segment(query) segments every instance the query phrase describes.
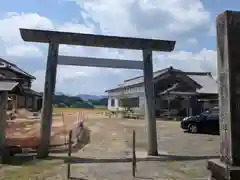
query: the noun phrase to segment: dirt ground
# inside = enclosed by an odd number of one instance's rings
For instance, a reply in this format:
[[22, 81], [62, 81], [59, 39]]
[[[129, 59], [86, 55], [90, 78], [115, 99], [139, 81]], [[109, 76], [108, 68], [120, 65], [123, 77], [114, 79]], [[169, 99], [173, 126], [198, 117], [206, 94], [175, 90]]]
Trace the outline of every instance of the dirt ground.
[[[19, 146], [23, 148], [35, 148], [39, 142], [40, 134], [40, 115], [34, 116], [32, 116], [32, 113], [26, 110], [22, 109], [20, 109], [15, 119], [7, 121], [6, 132], [6, 144], [9, 146]], [[51, 140], [51, 146], [61, 145], [62, 144], [66, 144], [68, 140], [68, 135], [70, 130], [78, 131], [77, 130], [78, 124], [81, 119], [82, 119], [83, 115], [83, 114], [76, 112], [70, 112], [64, 111], [66, 112], [55, 112], [53, 115], [52, 125]]]
[[[136, 130], [136, 146], [138, 162], [137, 165], [137, 176], [135, 179], [177, 180], [208, 179], [209, 174], [206, 168], [206, 163], [208, 159], [214, 158], [218, 158], [219, 150], [219, 136], [199, 134], [192, 134], [184, 133], [180, 128], [179, 122], [173, 121], [157, 121], [158, 141], [158, 147], [160, 156], [150, 160], [145, 158], [146, 156], [147, 142], [147, 125], [145, 120], [133, 120], [110, 118], [103, 117], [100, 112], [97, 116], [95, 112], [95, 115], [91, 114], [91, 118], [87, 118], [84, 125], [89, 127], [91, 131], [91, 143], [82, 150], [73, 154], [71, 176], [75, 178], [90, 179], [128, 180], [132, 179], [131, 172], [131, 162], [127, 162], [127, 158], [131, 157], [132, 147], [132, 131]], [[62, 170], [59, 174], [46, 179], [64, 179], [64, 173]]]
[[[84, 122], [85, 126], [89, 128], [91, 132], [91, 142], [82, 149], [73, 153], [71, 160], [71, 178], [78, 180], [118, 180], [147, 179], [162, 180], [206, 180], [210, 177], [206, 167], [206, 163], [209, 158], [218, 158], [219, 150], [219, 136], [199, 134], [192, 134], [184, 133], [180, 128], [179, 122], [173, 121], [157, 121], [158, 145], [160, 156], [150, 159], [146, 158], [147, 142], [147, 124], [145, 120], [137, 120], [110, 118], [104, 116], [105, 111], [99, 110], [81, 110], [82, 116], [86, 117]], [[50, 173], [42, 179], [49, 180], [65, 180], [67, 172], [66, 165], [59, 165]], [[136, 132], [137, 169], [136, 177], [132, 178], [131, 160], [132, 146], [132, 132], [134, 129]], [[66, 153], [51, 154], [50, 160], [62, 160], [66, 161], [68, 157]], [[55, 113], [63, 112], [67, 114], [75, 114], [80, 110], [68, 109], [57, 109]], [[66, 117], [65, 121], [68, 121]]]

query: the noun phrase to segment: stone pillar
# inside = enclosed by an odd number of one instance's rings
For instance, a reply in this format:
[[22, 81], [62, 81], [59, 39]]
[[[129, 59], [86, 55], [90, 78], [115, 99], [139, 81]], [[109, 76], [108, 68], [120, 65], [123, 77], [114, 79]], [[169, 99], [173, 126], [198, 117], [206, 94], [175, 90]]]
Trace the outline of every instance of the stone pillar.
[[211, 172], [212, 178], [218, 180], [239, 180], [240, 176], [240, 129], [239, 131], [240, 123], [240, 49], [239, 51], [240, 43], [240, 12], [225, 11], [217, 17], [217, 33], [218, 75], [220, 81], [219, 84], [219, 89], [220, 131], [220, 159], [208, 161], [208, 168]]

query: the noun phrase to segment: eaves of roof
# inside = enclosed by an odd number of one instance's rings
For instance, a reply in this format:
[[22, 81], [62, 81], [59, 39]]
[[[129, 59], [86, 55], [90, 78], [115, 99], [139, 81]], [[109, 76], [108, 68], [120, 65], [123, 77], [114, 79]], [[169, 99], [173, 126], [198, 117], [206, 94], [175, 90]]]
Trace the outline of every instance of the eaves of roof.
[[[168, 67], [170, 68], [163, 69], [156, 72], [154, 72], [154, 77], [155, 79], [158, 78], [162, 76], [168, 72], [172, 72], [178, 74], [183, 74], [197, 85], [200, 86], [197, 88], [197, 92], [202, 93], [211, 93], [215, 94], [218, 93], [217, 90], [217, 85], [213, 78], [212, 77], [210, 72], [186, 72], [176, 69], [172, 68], [174, 67]], [[142, 85], [144, 81], [143, 76], [140, 76], [130, 79], [124, 81], [123, 85], [119, 86], [119, 87], [107, 90], [104, 92], [110, 92], [123, 89], [128, 87], [133, 87]]]
[[5, 60], [1, 58], [0, 59], [0, 68], [5, 69], [7, 69], [19, 74], [20, 74], [31, 79], [34, 79], [35, 81], [36, 78], [30, 74], [21, 69], [16, 65]]
[[[144, 81], [143, 76], [137, 76], [139, 77], [135, 77], [130, 79], [125, 80], [123, 84], [115, 88], [107, 90], [104, 92], [109, 92], [123, 89], [129, 87], [127, 88], [139, 86], [144, 84]], [[153, 76], [154, 79], [158, 78], [168, 72], [172, 71], [173, 69], [174, 68], [170, 66], [169, 68], [162, 69], [158, 71], [154, 72]]]

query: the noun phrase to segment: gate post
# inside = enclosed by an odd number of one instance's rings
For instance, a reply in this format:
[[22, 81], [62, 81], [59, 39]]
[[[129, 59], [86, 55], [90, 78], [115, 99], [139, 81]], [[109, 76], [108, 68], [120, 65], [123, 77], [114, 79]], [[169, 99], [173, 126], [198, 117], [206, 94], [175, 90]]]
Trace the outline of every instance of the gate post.
[[153, 74], [152, 54], [152, 51], [150, 50], [143, 50], [143, 59], [144, 67], [143, 71], [144, 77], [145, 99], [145, 117], [148, 123], [148, 149], [147, 151], [148, 155], [154, 156], [158, 156], [157, 137], [156, 125], [155, 108], [154, 93]]
[[45, 80], [42, 109], [41, 118], [41, 126], [39, 148], [38, 146], [37, 154], [38, 158], [44, 158], [48, 156], [49, 150], [48, 145], [49, 147], [51, 136], [52, 116], [53, 108], [52, 104], [53, 102], [53, 98], [55, 91], [56, 78], [57, 68], [57, 61], [59, 48], [59, 44], [58, 44], [54, 42], [50, 42], [49, 45], [47, 63], [45, 79]]
[[132, 142], [132, 173], [133, 177], [135, 177], [136, 169], [136, 137], [135, 130], [133, 130], [133, 135], [132, 139], [133, 137]]

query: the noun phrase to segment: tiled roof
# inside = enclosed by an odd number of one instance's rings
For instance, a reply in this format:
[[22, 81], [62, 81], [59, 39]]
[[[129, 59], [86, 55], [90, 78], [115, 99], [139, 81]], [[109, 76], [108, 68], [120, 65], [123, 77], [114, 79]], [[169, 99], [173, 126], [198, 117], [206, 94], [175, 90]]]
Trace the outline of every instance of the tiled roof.
[[1, 58], [0, 59], [0, 70], [1, 68], [6, 69], [11, 69], [13, 71], [23, 75], [32, 79], [35, 79], [35, 77], [33, 76], [21, 69], [16, 65], [5, 60]]
[[42, 95], [42, 94], [31, 89], [27, 88], [23, 88], [23, 92], [29, 95], [39, 96], [40, 98]]
[[[143, 83], [144, 81], [144, 77], [142, 76], [137, 76], [139, 77], [132, 78], [124, 81], [124, 83], [119, 85], [118, 87], [111, 89], [110, 89], [105, 92], [110, 91], [111, 91], [119, 89], [126, 87], [127, 87]], [[164, 69], [154, 72], [153, 77], [155, 78], [163, 74], [169, 70], [171, 68], [173, 67], [171, 67], [169, 68]]]
[[[158, 76], [162, 75], [170, 70], [176, 73], [182, 73], [186, 75], [191, 79], [201, 86], [201, 88], [197, 89], [197, 92], [200, 93], [210, 93], [217, 94], [218, 92], [217, 83], [212, 77], [210, 72], [184, 72], [180, 70], [176, 69], [172, 68], [174, 67], [171, 67], [167, 68], [154, 72], [154, 78], [158, 77]], [[108, 90], [105, 92], [117, 90], [123, 88], [135, 85], [142, 84], [144, 81], [143, 75], [138, 77], [130, 79], [123, 81], [125, 82], [116, 88]]]
[[199, 93], [204, 93], [217, 94], [218, 92], [218, 88], [217, 83], [210, 74], [201, 74], [203, 75], [199, 74], [195, 75], [193, 74], [188, 74], [187, 76], [194, 80], [196, 82], [203, 87], [199, 89], [197, 89], [198, 94]]
[[10, 91], [18, 85], [18, 82], [12, 81], [0, 81], [0, 91]]

